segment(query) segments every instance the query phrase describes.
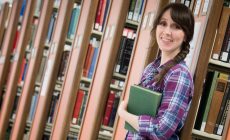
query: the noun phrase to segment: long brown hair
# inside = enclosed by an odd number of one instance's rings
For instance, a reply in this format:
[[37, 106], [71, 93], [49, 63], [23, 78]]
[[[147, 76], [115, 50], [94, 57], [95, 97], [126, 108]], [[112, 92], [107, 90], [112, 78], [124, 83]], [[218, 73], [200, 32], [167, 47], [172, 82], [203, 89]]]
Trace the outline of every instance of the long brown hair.
[[168, 63], [160, 72], [160, 73], [156, 75], [154, 79], [156, 80], [159, 85], [162, 81], [165, 75], [169, 70], [171, 68], [185, 59], [185, 58], [189, 52], [190, 47], [189, 42], [192, 40], [194, 32], [194, 17], [190, 9], [183, 4], [179, 3], [171, 3], [162, 9], [162, 10], [158, 15], [155, 20], [152, 31], [151, 33], [153, 37], [155, 37], [156, 31], [156, 29], [164, 13], [168, 10], [170, 10], [170, 14], [173, 21], [175, 22], [181, 27], [185, 34], [185, 40], [181, 45], [181, 51], [173, 58], [172, 63]]

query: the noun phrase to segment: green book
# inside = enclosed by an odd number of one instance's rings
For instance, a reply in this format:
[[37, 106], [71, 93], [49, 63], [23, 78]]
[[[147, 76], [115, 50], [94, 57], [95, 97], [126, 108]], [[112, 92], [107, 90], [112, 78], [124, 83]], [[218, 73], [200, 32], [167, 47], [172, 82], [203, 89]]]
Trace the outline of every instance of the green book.
[[[155, 116], [157, 112], [157, 110], [161, 101], [162, 94], [158, 92], [136, 85], [132, 85], [130, 88], [130, 92], [129, 97], [127, 109], [128, 112], [134, 114], [138, 116], [141, 115], [146, 115]], [[131, 125], [126, 122], [125, 123], [125, 129], [126, 129], [133, 132], [137, 132]]]

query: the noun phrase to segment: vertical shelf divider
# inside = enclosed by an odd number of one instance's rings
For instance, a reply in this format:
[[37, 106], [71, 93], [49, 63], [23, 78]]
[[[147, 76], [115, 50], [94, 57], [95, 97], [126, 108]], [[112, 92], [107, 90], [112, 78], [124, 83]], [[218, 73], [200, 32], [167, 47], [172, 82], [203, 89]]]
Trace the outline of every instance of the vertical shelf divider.
[[53, 127], [51, 135], [51, 139], [60, 140], [62, 140], [66, 138], [68, 134], [74, 106], [75, 105], [75, 101], [79, 87], [82, 73], [83, 66], [87, 51], [91, 33], [95, 17], [95, 16], [98, 0], [84, 0], [81, 5], [82, 9], [79, 17], [78, 24], [76, 31], [75, 36], [73, 43], [72, 50], [70, 55], [70, 59], [68, 63], [67, 70], [63, 84], [63, 86], [59, 101], [57, 114], [56, 112], [55, 117], [55, 118]]
[[110, 12], [108, 16], [107, 25], [105, 30], [105, 34], [102, 40], [102, 44], [100, 50], [97, 63], [89, 92], [88, 102], [86, 105], [85, 116], [83, 119], [82, 125], [79, 136], [79, 139], [97, 139], [102, 122], [101, 122], [105, 108], [106, 103], [110, 87], [110, 82], [112, 78], [113, 74], [114, 66], [116, 62], [116, 58], [119, 48], [121, 38], [127, 14], [130, 1], [118, 0], [112, 0]]

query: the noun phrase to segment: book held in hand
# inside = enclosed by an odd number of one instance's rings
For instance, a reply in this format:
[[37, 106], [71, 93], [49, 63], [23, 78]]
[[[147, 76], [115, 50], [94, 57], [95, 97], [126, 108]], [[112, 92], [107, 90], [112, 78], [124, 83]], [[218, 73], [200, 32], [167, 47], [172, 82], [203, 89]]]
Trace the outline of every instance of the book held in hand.
[[[162, 94], [158, 92], [154, 91], [150, 89], [145, 88], [138, 85], [132, 85], [130, 88], [129, 100], [128, 101], [127, 110], [128, 112], [138, 116], [142, 115], [146, 115], [155, 116], [157, 112], [157, 110], [161, 101]], [[137, 132], [129, 123], [125, 122], [125, 129], [129, 130], [127, 131]]]

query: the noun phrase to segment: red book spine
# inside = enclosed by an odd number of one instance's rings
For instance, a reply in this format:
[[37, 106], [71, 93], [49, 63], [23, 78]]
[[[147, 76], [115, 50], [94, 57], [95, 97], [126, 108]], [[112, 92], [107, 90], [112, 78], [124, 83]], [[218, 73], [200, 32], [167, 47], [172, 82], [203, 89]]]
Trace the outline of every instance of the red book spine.
[[83, 90], [79, 90], [78, 93], [77, 98], [75, 104], [73, 115], [72, 123], [75, 124], [77, 124], [77, 119], [78, 119], [81, 107], [84, 95], [84, 91]]
[[108, 126], [111, 114], [113, 105], [114, 104], [115, 96], [115, 92], [114, 91], [110, 91], [109, 97], [107, 101], [105, 113], [103, 121], [103, 125]]
[[23, 57], [23, 62], [22, 63], [20, 72], [20, 76], [18, 80], [18, 84], [20, 84], [22, 79], [25, 67], [26, 63], [26, 59], [24, 58]]
[[100, 0], [97, 10], [97, 13], [95, 21], [95, 29], [98, 29], [99, 27], [100, 22], [100, 18], [103, 18], [101, 17], [103, 2], [105, 0]]
[[87, 53], [85, 60], [84, 66], [83, 69], [83, 76], [86, 77], [87, 77], [88, 73], [87, 75], [88, 72], [87, 71], [87, 66], [89, 65], [90, 61], [90, 56], [92, 52], [93, 46], [92, 48], [92, 43], [89, 43]]

